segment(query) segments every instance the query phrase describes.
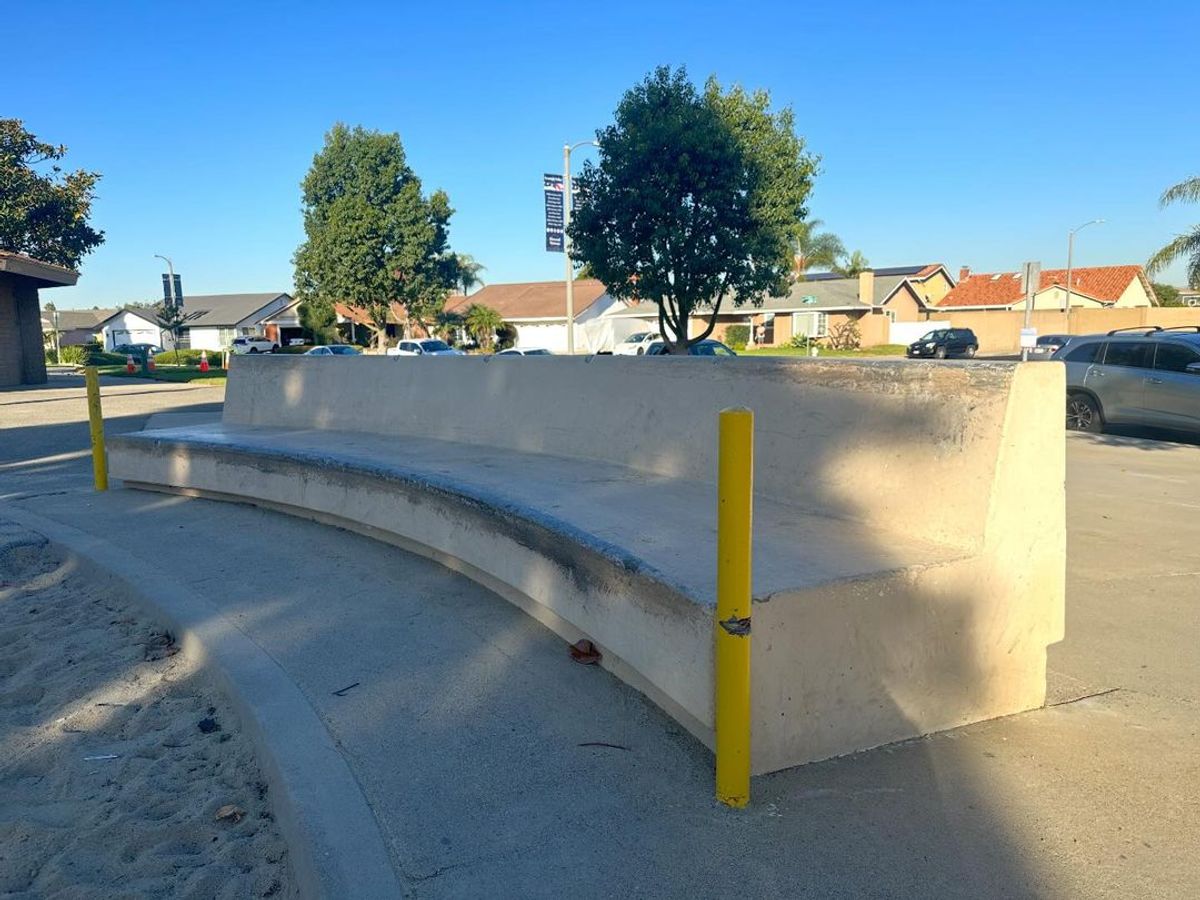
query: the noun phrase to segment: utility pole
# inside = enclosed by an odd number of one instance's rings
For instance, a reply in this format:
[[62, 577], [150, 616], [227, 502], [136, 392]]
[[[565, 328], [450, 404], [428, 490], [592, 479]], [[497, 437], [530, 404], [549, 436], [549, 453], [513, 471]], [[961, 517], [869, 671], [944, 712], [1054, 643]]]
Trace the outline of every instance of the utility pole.
[[1026, 262], [1024, 265], [1023, 274], [1025, 293], [1024, 323], [1021, 338], [1021, 361], [1027, 361], [1029, 357], [1029, 352], [1031, 348], [1028, 344], [1027, 335], [1032, 331], [1031, 324], [1031, 318], [1035, 296], [1038, 290], [1040, 281], [1040, 262]]
[[599, 146], [595, 140], [580, 141], [573, 145], [567, 144], [563, 146], [564, 189], [563, 206], [563, 247], [565, 263], [567, 333], [567, 353], [573, 355], [575, 351], [574, 330], [573, 268], [570, 250], [569, 226], [570, 227], [572, 204], [572, 187], [570, 161], [572, 151], [584, 145]]
[[1093, 224], [1102, 224], [1105, 220], [1102, 218], [1089, 221], [1069, 231], [1067, 267], [1066, 270], [1066, 297], [1064, 305], [1064, 312], [1069, 314], [1072, 288], [1073, 239], [1074, 240], [1075, 233]]

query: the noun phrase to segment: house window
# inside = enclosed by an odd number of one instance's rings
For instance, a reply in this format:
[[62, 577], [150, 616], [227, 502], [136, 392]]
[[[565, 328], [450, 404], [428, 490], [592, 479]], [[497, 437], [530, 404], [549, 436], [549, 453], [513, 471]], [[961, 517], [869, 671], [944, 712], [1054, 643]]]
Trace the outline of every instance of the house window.
[[219, 328], [218, 341], [221, 346], [226, 348], [231, 346], [236, 335], [236, 329], [232, 328]]
[[813, 311], [815, 312], [796, 312], [792, 314], [793, 336], [824, 337], [828, 335], [828, 313]]

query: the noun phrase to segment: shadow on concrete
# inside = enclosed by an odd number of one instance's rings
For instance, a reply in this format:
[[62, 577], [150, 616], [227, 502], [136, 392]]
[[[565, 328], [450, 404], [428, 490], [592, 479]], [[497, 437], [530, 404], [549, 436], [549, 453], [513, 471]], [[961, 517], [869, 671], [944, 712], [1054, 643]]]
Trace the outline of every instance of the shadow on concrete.
[[[713, 804], [711, 753], [657, 708], [605, 671], [572, 664], [560, 639], [497, 596], [436, 564], [362, 537], [261, 510], [180, 498], [119, 494], [96, 505], [119, 505], [137, 523], [133, 550], [204, 591], [298, 681], [341, 745], [387, 835], [397, 866], [419, 896], [464, 896], [487, 892], [533, 897], [568, 889], [573, 896], [812, 896], [816, 897], [1025, 896], [1045, 894], [1001, 784], [986, 775], [986, 761], [951, 741], [913, 741], [757, 778], [751, 810], [733, 813]], [[876, 415], [848, 413], [852, 428], [814, 449], [816, 469], [833, 470], [844, 448], [893, 430]], [[965, 629], [986, 612], [965, 595], [936, 601]], [[824, 503], [846, 521], [861, 517], [843, 496], [825, 492]], [[945, 666], [965, 678], [976, 678], [975, 660], [965, 653]], [[713, 566], [712, 548], [699, 548], [696, 566]], [[908, 408], [902, 430], [912, 432], [914, 412]], [[897, 720], [907, 719], [899, 703], [887, 712]], [[76, 432], [50, 433], [52, 446]], [[904, 646], [883, 647], [880, 653], [903, 655]], [[908, 599], [916, 618], [920, 597]]]

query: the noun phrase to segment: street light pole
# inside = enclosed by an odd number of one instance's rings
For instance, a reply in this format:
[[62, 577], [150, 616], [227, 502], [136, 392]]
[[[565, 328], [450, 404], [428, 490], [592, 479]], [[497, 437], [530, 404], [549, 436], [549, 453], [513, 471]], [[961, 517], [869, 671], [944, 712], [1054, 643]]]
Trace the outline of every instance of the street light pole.
[[[163, 255], [155, 254], [155, 258], [163, 259], [168, 264], [168, 298], [172, 308], [177, 307], [177, 299], [175, 295], [175, 284], [172, 260]], [[172, 350], [178, 353], [178, 337], [175, 329], [171, 329], [171, 336]]]
[[567, 334], [567, 353], [573, 355], [575, 351], [574, 331], [573, 267], [570, 252], [569, 230], [572, 204], [572, 187], [570, 167], [570, 157], [573, 150], [586, 145], [599, 146], [595, 140], [585, 140], [572, 145], [566, 143], [563, 147], [564, 185], [563, 216], [563, 247], [565, 262]]
[[1066, 272], [1066, 295], [1064, 307], [1064, 312], [1069, 315], [1072, 286], [1073, 242], [1076, 233], [1084, 228], [1094, 224], [1102, 224], [1105, 220], [1101, 218], [1086, 222], [1069, 231], [1068, 250], [1068, 256]]

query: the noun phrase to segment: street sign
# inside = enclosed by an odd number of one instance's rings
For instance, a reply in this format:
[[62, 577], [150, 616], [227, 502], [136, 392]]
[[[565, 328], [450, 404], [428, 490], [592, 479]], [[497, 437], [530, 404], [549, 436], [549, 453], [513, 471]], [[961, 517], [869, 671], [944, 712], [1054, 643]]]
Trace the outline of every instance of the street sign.
[[1037, 344], [1037, 328], [1030, 327], [1020, 329], [1020, 343], [1019, 345], [1022, 350], [1027, 350], [1034, 349]]
[[545, 247], [548, 252], [564, 252], [564, 180], [562, 175], [544, 174], [543, 181], [545, 204]]
[[172, 282], [171, 278], [167, 273], [162, 273], [163, 293], [163, 300], [165, 305], [169, 306], [173, 305], [182, 306], [183, 302], [183, 296], [181, 286], [181, 276], [177, 274], [173, 276], [173, 296], [172, 293]]

